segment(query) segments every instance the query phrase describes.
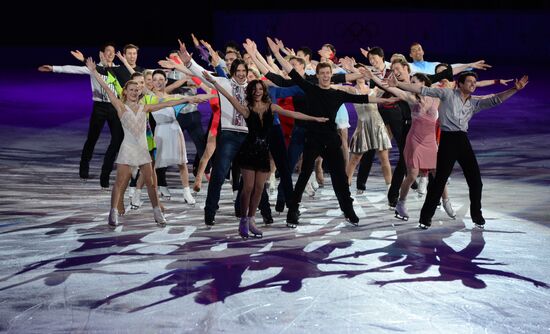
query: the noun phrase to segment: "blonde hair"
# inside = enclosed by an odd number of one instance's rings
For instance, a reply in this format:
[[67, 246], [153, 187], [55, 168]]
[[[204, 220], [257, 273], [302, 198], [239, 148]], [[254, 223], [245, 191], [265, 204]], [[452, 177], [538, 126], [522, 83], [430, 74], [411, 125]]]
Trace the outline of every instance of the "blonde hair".
[[393, 60], [400, 59], [404, 61], [407, 62], [406, 57], [402, 54], [398, 53], [394, 53], [390, 58], [390, 62], [392, 63], [395, 61]]
[[137, 85], [138, 87], [138, 83], [134, 80], [131, 80], [127, 81], [123, 88], [121, 95], [121, 99], [123, 103], [126, 103], [127, 99], [126, 91], [130, 85]]

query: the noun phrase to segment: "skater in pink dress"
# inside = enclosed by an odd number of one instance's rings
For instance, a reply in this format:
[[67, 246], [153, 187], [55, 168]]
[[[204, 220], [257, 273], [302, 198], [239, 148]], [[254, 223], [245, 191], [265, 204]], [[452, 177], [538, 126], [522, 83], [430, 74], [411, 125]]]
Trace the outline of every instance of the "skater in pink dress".
[[[388, 87], [387, 89], [396, 96], [408, 102], [411, 108], [412, 125], [407, 136], [404, 150], [405, 162], [407, 169], [407, 176], [401, 185], [399, 198], [395, 210], [396, 217], [404, 220], [408, 220], [409, 216], [406, 206], [406, 201], [409, 190], [418, 175], [420, 170], [428, 170], [434, 174], [436, 167], [438, 146], [437, 146], [435, 130], [438, 115], [439, 99], [427, 96], [422, 96], [403, 91], [394, 87]], [[411, 84], [418, 86], [431, 86], [431, 82], [427, 76], [418, 72], [411, 77]], [[448, 197], [447, 186], [443, 193], [443, 206], [446, 212], [452, 219], [456, 216]], [[390, 86], [394, 83], [395, 77], [389, 79]]]
[[126, 83], [121, 94], [121, 99], [117, 98], [116, 95], [109, 90], [107, 85], [96, 70], [96, 66], [92, 58], [88, 58], [86, 64], [92, 74], [107, 93], [111, 102], [115, 108], [120, 119], [124, 132], [124, 139], [121, 145], [116, 162], [117, 166], [117, 172], [115, 184], [112, 191], [111, 198], [111, 207], [108, 222], [109, 226], [116, 226], [119, 224], [117, 206], [124, 185], [128, 184], [131, 174], [132, 168], [139, 168], [144, 178], [150, 200], [153, 206], [154, 218], [156, 222], [160, 227], [166, 225], [166, 220], [159, 206], [157, 194], [153, 181], [152, 175], [151, 158], [148, 150], [146, 134], [146, 113], [155, 111], [160, 109], [191, 101], [190, 98], [186, 97], [176, 100], [161, 103], [153, 105], [143, 105], [139, 103], [140, 91], [137, 82], [131, 80]]

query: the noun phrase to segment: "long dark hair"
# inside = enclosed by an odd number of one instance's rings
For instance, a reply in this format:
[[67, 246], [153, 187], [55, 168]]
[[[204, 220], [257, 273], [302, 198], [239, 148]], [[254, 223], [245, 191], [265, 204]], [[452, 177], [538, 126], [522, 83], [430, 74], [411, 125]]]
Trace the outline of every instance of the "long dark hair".
[[246, 90], [246, 99], [247, 103], [250, 107], [254, 106], [255, 103], [254, 98], [254, 92], [255, 94], [257, 84], [261, 84], [263, 88], [263, 94], [261, 100], [262, 102], [266, 103], [270, 103], [271, 101], [270, 96], [269, 98], [268, 90], [267, 86], [264, 81], [260, 80], [253, 80], [248, 83]]
[[[427, 87], [430, 87], [432, 84], [431, 80], [424, 74], [422, 73], [416, 73], [412, 76], [414, 77], [421, 82]], [[417, 101], [420, 101], [420, 96], [419, 94], [415, 94]]]

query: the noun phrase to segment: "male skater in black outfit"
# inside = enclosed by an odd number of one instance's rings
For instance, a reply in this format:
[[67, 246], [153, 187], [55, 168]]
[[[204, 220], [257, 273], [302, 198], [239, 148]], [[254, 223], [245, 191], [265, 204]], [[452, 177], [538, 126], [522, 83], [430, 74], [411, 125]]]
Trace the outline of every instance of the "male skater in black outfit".
[[304, 91], [307, 102], [307, 108], [304, 113], [314, 116], [330, 118], [328, 122], [321, 124], [306, 124], [306, 130], [301, 172], [294, 190], [287, 216], [287, 226], [296, 227], [298, 223], [298, 207], [307, 182], [313, 170], [315, 160], [320, 154], [329, 165], [333, 188], [337, 197], [340, 207], [348, 221], [354, 225], [358, 225], [359, 219], [353, 209], [341, 146], [341, 140], [337, 130], [335, 120], [338, 109], [345, 102], [359, 103], [380, 102], [384, 100], [363, 95], [355, 95], [331, 88], [332, 66], [327, 63], [319, 63], [315, 71], [320, 84], [314, 85], [304, 79], [280, 53], [279, 46], [268, 37], [268, 43], [273, 53], [283, 68], [295, 83]]

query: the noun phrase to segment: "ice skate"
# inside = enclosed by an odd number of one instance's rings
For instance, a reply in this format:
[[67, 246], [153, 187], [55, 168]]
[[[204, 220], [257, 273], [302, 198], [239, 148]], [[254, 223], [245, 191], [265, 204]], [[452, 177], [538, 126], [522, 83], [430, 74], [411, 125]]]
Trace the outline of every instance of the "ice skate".
[[164, 186], [160, 186], [159, 188], [161, 197], [167, 200], [169, 200], [171, 199], [171, 195], [169, 190], [168, 187]]
[[428, 181], [428, 177], [426, 176], [421, 176], [419, 179], [417, 191], [418, 195], [418, 197], [423, 197], [425, 194], [426, 196]]
[[142, 204], [141, 197], [141, 189], [136, 189], [131, 199], [131, 203], [130, 201], [132, 211], [133, 210], [136, 210], [140, 208]]
[[137, 187], [129, 187], [128, 193], [128, 197], [130, 200], [133, 196], [135, 192], [136, 188]]
[[395, 217], [402, 220], [407, 221], [408, 221], [409, 217], [409, 215], [406, 207], [405, 200], [398, 200], [398, 201], [395, 207]]
[[443, 207], [445, 211], [450, 218], [455, 219], [456, 215], [456, 214], [453, 208], [449, 199], [443, 199]]
[[249, 224], [248, 217], [241, 217], [240, 220], [239, 229], [238, 227], [239, 234], [244, 240], [248, 239], [249, 235]]
[[310, 181], [308, 181], [308, 183], [306, 185], [305, 189], [304, 189], [307, 195], [312, 198], [315, 196], [315, 190], [314, 190], [312, 185]]
[[194, 205], [196, 202], [192, 195], [189, 187], [185, 187], [184, 189], [183, 187], [183, 197], [186, 203], [192, 205]]
[[249, 236], [251, 233], [253, 237], [258, 238], [262, 238], [263, 236], [263, 232], [259, 229], [257, 227], [255, 223], [255, 217], [248, 217], [248, 219], [249, 227], [248, 225], [249, 231]]
[[165, 217], [164, 216], [164, 215], [159, 207], [155, 207], [154, 209], [153, 207], [154, 218], [158, 226], [162, 227], [166, 226], [167, 222]]
[[108, 219], [108, 223], [111, 227], [115, 227], [119, 225], [118, 216], [118, 212], [116, 208], [111, 208]]

